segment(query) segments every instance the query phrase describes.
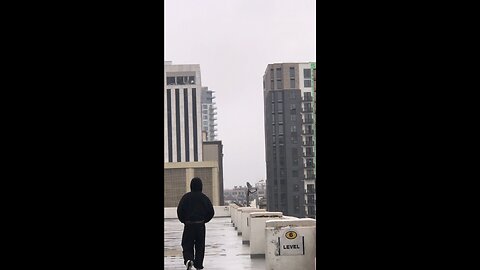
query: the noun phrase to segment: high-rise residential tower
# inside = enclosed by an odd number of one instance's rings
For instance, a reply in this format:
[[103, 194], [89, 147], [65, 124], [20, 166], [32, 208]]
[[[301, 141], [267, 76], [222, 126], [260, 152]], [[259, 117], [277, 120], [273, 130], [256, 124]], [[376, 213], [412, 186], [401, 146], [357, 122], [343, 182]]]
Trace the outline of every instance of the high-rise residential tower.
[[281, 211], [286, 215], [301, 217], [315, 217], [315, 170], [314, 157], [315, 157], [313, 100], [312, 91], [312, 71], [310, 63], [280, 63], [267, 65], [263, 80], [264, 94], [266, 163], [267, 169], [267, 211]]
[[214, 91], [207, 88], [209, 87], [202, 87], [202, 97], [201, 101], [202, 111], [202, 131], [206, 133], [205, 141], [215, 141], [217, 136], [216, 132], [217, 130], [216, 115], [217, 115], [215, 99]]

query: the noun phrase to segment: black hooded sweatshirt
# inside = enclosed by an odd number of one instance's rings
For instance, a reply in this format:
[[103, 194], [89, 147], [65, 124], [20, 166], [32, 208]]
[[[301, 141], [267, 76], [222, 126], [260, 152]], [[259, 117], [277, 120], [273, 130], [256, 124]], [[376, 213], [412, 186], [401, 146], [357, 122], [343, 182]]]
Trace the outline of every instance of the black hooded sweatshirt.
[[177, 215], [180, 222], [184, 223], [187, 221], [203, 221], [206, 223], [212, 219], [214, 215], [214, 211], [213, 206], [210, 200], [206, 195], [202, 193], [202, 181], [198, 178], [193, 178], [190, 185], [191, 192], [186, 193], [181, 199], [177, 208]]

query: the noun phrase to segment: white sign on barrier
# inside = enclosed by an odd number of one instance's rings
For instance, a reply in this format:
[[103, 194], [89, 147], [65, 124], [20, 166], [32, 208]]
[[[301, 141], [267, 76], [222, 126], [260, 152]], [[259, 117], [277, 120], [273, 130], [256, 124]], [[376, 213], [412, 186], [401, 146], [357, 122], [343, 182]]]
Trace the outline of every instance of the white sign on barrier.
[[301, 255], [305, 255], [304, 240], [304, 236], [299, 236], [295, 230], [289, 228], [282, 231], [281, 235], [278, 239], [278, 249], [275, 255], [280, 256]]

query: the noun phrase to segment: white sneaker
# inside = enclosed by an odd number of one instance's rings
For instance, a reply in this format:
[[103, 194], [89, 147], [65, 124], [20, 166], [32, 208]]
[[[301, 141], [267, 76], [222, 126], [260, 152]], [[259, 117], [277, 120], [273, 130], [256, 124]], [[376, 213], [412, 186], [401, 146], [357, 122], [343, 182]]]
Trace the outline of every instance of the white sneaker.
[[187, 266], [186, 270], [191, 270], [193, 265], [193, 262], [191, 260], [187, 260], [186, 265]]

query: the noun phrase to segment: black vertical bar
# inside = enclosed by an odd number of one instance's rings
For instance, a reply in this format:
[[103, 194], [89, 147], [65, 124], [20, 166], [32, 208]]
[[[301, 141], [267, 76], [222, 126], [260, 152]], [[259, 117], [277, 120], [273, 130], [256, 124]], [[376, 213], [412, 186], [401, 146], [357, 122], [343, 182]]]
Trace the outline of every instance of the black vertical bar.
[[177, 162], [181, 162], [181, 141], [180, 122], [180, 110], [179, 93], [179, 89], [175, 89], [175, 93], [176, 113], [176, 134], [177, 154]]
[[280, 237], [278, 237], [278, 241], [279, 245], [278, 246], [279, 250], [278, 251], [279, 255], [282, 255], [280, 254], [281, 248]]
[[303, 251], [303, 255], [305, 255], [305, 249], [304, 240], [304, 236], [302, 236], [302, 241]]
[[184, 112], [185, 132], [185, 144], [186, 160], [184, 161], [188, 162], [190, 161], [189, 144], [189, 124], [188, 119], [189, 121], [188, 108], [188, 92], [187, 88], [184, 88]]
[[167, 89], [167, 122], [168, 128], [167, 126], [168, 140], [168, 160], [169, 162], [173, 162], [173, 157], [172, 150], [173, 152], [172, 145], [172, 121], [171, 102], [171, 89]]
[[194, 141], [193, 139], [194, 147], [194, 161], [198, 161], [198, 146], [197, 137], [198, 139], [197, 130], [197, 117], [196, 98], [196, 88], [192, 88], [192, 104], [193, 124], [193, 135]]

